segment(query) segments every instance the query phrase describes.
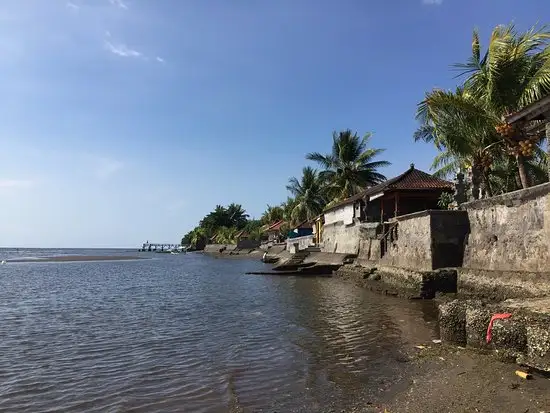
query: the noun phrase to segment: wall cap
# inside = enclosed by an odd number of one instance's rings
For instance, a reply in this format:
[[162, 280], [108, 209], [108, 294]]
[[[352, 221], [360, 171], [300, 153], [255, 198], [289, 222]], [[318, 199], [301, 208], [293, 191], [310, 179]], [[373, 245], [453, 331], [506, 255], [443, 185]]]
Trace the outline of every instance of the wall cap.
[[476, 200], [461, 204], [460, 207], [463, 210], [472, 210], [492, 207], [501, 205], [509, 207], [523, 204], [531, 200], [544, 197], [550, 193], [550, 183], [544, 183], [539, 185], [499, 195], [493, 197]]

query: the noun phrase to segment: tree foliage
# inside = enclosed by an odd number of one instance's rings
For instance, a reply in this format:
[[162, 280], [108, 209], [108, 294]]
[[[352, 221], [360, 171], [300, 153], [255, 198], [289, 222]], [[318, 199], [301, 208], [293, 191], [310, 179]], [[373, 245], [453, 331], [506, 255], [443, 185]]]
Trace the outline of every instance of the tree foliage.
[[513, 25], [495, 27], [491, 35], [487, 49], [483, 52], [478, 32], [474, 30], [472, 38], [471, 55], [467, 61], [454, 65], [463, 81], [454, 91], [433, 90], [427, 93], [424, 100], [418, 104], [417, 117], [420, 125], [414, 136], [415, 140], [420, 140], [434, 144], [440, 152], [434, 160], [432, 168], [438, 176], [448, 176], [460, 170], [471, 170], [473, 195], [478, 197], [480, 185], [482, 194], [490, 195], [529, 186], [547, 179], [540, 169], [546, 162], [546, 155], [540, 149], [541, 140], [535, 141], [536, 149], [530, 153], [521, 152], [519, 143], [523, 138], [517, 135], [509, 136], [502, 133], [505, 116], [516, 111], [550, 93], [550, 49], [548, 45], [550, 34], [545, 27], [540, 28], [534, 27], [520, 34]]

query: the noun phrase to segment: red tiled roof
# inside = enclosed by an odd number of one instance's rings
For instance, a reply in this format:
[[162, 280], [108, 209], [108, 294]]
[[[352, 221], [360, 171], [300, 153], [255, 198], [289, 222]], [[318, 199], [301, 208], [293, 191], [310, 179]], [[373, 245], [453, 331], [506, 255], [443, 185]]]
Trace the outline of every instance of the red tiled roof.
[[411, 168], [402, 174], [379, 184], [371, 187], [360, 193], [344, 200], [326, 209], [325, 212], [350, 204], [367, 196], [374, 195], [381, 192], [393, 190], [452, 190], [454, 186], [453, 182], [446, 181], [435, 177], [427, 173], [414, 168], [414, 164], [411, 164]]
[[266, 230], [267, 231], [279, 231], [282, 225], [285, 223], [284, 220], [280, 220], [270, 225]]
[[404, 173], [398, 176], [366, 190], [366, 194], [373, 194], [382, 191], [392, 189], [420, 190], [425, 189], [453, 189], [454, 186], [452, 182], [446, 181], [433, 176], [427, 173], [414, 168], [414, 164], [410, 166], [412, 167]]

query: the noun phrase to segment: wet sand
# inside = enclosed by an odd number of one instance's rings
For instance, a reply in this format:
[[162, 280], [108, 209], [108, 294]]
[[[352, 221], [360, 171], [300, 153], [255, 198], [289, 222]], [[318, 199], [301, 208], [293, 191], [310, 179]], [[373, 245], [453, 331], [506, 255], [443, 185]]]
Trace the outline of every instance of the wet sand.
[[45, 262], [71, 262], [94, 261], [112, 261], [135, 260], [148, 259], [144, 257], [134, 256], [90, 256], [68, 255], [66, 256], [57, 256], [29, 258], [13, 259], [5, 260], [9, 263], [17, 262], [18, 263]]
[[515, 374], [516, 370], [528, 371], [515, 364], [502, 363], [490, 355], [478, 353], [473, 350], [430, 343], [426, 349], [411, 349], [407, 378], [395, 384], [375, 403], [367, 401], [364, 409], [355, 411], [372, 412], [386, 412], [429, 413], [461, 413], [465, 412], [504, 413], [550, 412], [550, 378], [534, 373], [531, 380], [522, 379]]

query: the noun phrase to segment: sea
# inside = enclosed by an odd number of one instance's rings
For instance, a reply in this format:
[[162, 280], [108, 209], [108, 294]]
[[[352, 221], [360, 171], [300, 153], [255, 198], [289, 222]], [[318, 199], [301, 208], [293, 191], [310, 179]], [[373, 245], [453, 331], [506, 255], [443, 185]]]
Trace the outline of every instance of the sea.
[[[413, 301], [378, 295], [335, 278], [303, 278], [290, 276], [246, 275], [251, 271], [262, 271], [271, 267], [256, 260], [215, 258], [198, 253], [171, 255], [130, 250], [0, 249], [0, 280], [0, 412], [335, 412], [356, 411], [390, 395], [394, 383], [405, 379], [409, 365], [407, 356], [418, 343], [436, 337], [436, 316], [431, 302]], [[121, 261], [42, 262], [38, 257], [64, 256], [126, 256], [141, 258]]]

